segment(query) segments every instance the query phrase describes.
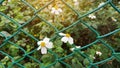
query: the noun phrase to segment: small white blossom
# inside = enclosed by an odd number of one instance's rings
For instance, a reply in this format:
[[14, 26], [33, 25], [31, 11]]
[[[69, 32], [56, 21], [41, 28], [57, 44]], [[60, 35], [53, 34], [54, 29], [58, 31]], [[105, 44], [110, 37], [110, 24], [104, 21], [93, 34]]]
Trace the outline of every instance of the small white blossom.
[[73, 44], [73, 42], [74, 44], [73, 39], [70, 35], [70, 34], [59, 33], [60, 36], [63, 36], [61, 40], [62, 42], [67, 43], [68, 41], [69, 44]]
[[52, 23], [54, 21], [52, 20], [48, 20], [48, 22]]
[[117, 3], [120, 4], [120, 1]]
[[57, 7], [53, 7], [51, 10], [51, 13], [54, 14], [59, 15], [62, 11], [62, 9]]
[[95, 59], [97, 58], [93, 56], [93, 59]]
[[102, 2], [97, 6], [100, 7], [106, 3]]
[[78, 0], [73, 0], [75, 6], [79, 5], [79, 4]]
[[91, 55], [90, 56], [91, 58], [95, 59], [97, 58]]
[[117, 22], [117, 20], [113, 17], [110, 18], [115, 22]]
[[96, 19], [96, 16], [92, 14], [91, 13], [88, 17], [91, 19]]
[[96, 54], [100, 56], [103, 54], [99, 51], [96, 51]]
[[74, 51], [75, 48], [80, 48], [82, 46], [77, 46], [74, 48], [70, 48], [71, 51]]
[[8, 0], [8, 2], [11, 2], [11, 0]]
[[79, 2], [74, 2], [75, 7], [76, 6], [79, 5]]
[[78, 2], [78, 0], [73, 0], [73, 2]]
[[54, 43], [50, 42], [50, 39], [45, 37], [42, 41], [38, 41], [37, 44], [40, 46], [36, 49], [39, 50], [41, 49], [41, 54], [47, 54], [47, 47], [49, 49], [53, 48], [53, 44]]

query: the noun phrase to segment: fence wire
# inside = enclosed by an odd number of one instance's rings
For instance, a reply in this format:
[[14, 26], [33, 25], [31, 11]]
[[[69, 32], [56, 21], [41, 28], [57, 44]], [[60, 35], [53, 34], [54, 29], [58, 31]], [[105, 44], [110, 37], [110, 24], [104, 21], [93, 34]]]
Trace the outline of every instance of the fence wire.
[[[12, 34], [12, 35], [8, 37], [4, 34], [1, 31], [0, 34], [1, 35], [4, 37], [4, 41], [3, 42], [0, 46], [0, 48], [1, 48], [7, 44], [7, 43], [11, 44], [16, 47], [18, 47], [23, 53], [24, 51], [23, 57], [17, 60], [14, 59], [13, 56], [11, 56], [3, 51], [1, 49], [0, 52], [1, 53], [6, 56], [7, 56], [11, 59], [11, 63], [7, 68], [13, 68], [14, 65], [16, 65], [20, 67], [21, 68], [26, 68], [21, 64], [18, 62], [22, 62], [20, 61], [24, 60], [25, 57], [29, 57], [27, 58], [31, 59], [40, 64], [40, 68], [48, 68], [54, 65], [58, 62], [62, 63], [64, 65], [69, 68], [73, 68], [68, 64], [63, 61], [63, 60], [72, 56], [76, 53], [80, 53], [79, 54], [83, 56], [81, 57], [87, 58], [88, 62], [89, 60], [89, 64], [88, 68], [93, 68], [91, 67], [98, 68], [98, 64], [103, 64], [101, 63], [107, 62], [113, 59], [114, 58], [120, 59], [120, 57], [116, 56], [120, 54], [120, 52], [115, 52], [115, 51], [110, 45], [106, 43], [103, 39], [104, 38], [108, 36], [112, 35], [120, 31], [120, 28], [106, 34], [102, 35], [100, 35], [98, 31], [97, 31], [92, 27], [90, 26], [84, 21], [81, 19], [89, 15], [90, 14], [95, 12], [106, 6], [108, 4], [112, 5], [110, 6], [112, 7], [119, 13], [120, 13], [120, 9], [119, 9], [113, 4], [112, 0], [107, 0], [103, 5], [99, 7], [94, 9], [94, 10], [88, 12], [88, 13], [81, 15], [73, 8], [63, 0], [60, 0], [71, 9], [76, 13], [79, 19], [75, 22], [69, 26], [61, 30], [59, 30], [54, 26], [46, 20], [40, 16], [38, 15], [38, 11], [39, 12], [45, 8], [47, 6], [54, 1], [55, 0], [53, 0], [48, 4], [37, 10], [30, 4], [26, 1], [25, 0], [21, 0], [22, 3], [30, 7], [34, 12], [34, 16], [25, 23], [23, 24], [22, 25], [17, 22], [12, 18], [0, 11], [0, 15], [11, 21], [13, 23], [18, 26], [18, 27], [17, 31]], [[54, 40], [54, 38], [58, 37], [58, 33], [62, 32], [70, 28], [71, 28], [79, 23], [81, 23], [85, 25], [87, 27], [93, 32], [96, 34], [96, 40], [93, 42], [80, 48], [75, 48], [75, 50], [71, 53], [70, 54], [63, 57], [58, 57], [58, 55], [52, 51], [50, 50], [47, 51], [49, 52], [55, 56], [55, 61], [47, 66], [46, 67], [43, 63], [42, 65], [42, 62], [31, 56], [29, 55], [35, 52], [37, 50], [35, 49], [30, 52], [26, 52], [26, 50], [25, 50], [21, 47], [15, 43], [11, 42], [10, 39], [11, 39], [15, 36], [19, 34], [21, 32], [22, 32], [36, 41], [36, 42], [39, 41], [39, 40], [32, 35], [25, 31], [26, 30], [21, 29], [28, 24], [30, 24], [31, 21], [36, 18], [37, 17], [41, 20], [42, 20], [47, 24], [53, 28], [55, 29], [55, 31], [56, 35], [52, 38], [51, 39], [53, 42]], [[110, 50], [112, 51], [111, 57], [108, 58], [104, 60], [97, 62], [93, 63], [95, 62], [91, 62], [93, 61], [80, 50], [82, 50], [86, 48], [90, 48], [89, 47], [94, 45], [95, 43], [99, 43], [97, 42], [101, 43]], [[4, 0], [0, 0], [0, 4], [3, 4], [1, 3], [5, 1]], [[0, 65], [2, 65], [3, 68], [6, 68], [1, 62]], [[76, 44], [72, 45], [75, 46], [75, 45]]]

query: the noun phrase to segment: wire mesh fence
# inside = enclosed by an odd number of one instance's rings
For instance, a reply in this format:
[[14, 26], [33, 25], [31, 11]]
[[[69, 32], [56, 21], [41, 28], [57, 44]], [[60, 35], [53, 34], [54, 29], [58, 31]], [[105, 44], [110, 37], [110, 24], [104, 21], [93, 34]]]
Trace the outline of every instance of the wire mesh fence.
[[[91, 11], [89, 11], [89, 12], [82, 15], [80, 15], [78, 11], [77, 11], [68, 4], [64, 1], [66, 0], [61, 0], [63, 3], [64, 4], [74, 12], [77, 14], [78, 20], [72, 24], [67, 27], [63, 28], [64, 29], [59, 30], [54, 26], [46, 20], [39, 15], [38, 14], [38, 13], [49, 5], [55, 1], [53, 0], [49, 2], [49, 3], [44, 6], [43, 6], [39, 9], [38, 10], [36, 9], [29, 3], [25, 0], [21, 0], [21, 4], [22, 3], [27, 6], [32, 10], [33, 10], [34, 14], [33, 17], [26, 21], [25, 23], [21, 24], [20, 24], [12, 18], [0, 11], [0, 15], [5, 18], [9, 20], [12, 23], [17, 26], [17, 30], [14, 32], [13, 33], [13, 34], [9, 36], [4, 33], [5, 32], [0, 32], [0, 34], [3, 38], [4, 36], [4, 40], [0, 45], [0, 54], [4, 55], [5, 56], [10, 57], [8, 58], [12, 61], [11, 62], [8, 66], [9, 67], [7, 67], [1, 62], [0, 61], [0, 65], [2, 68], [13, 68], [14, 65], [16, 65], [21, 68], [25, 68], [25, 67], [21, 62], [26, 59], [26, 56], [29, 60], [30, 59], [35, 62], [38, 63], [39, 68], [49, 68], [53, 66], [57, 63], [59, 62], [60, 63], [64, 65], [65, 67], [72, 68], [71, 65], [63, 61], [66, 59], [70, 57], [75, 55], [76, 53], [79, 54], [88, 61], [89, 64], [88, 64], [87, 68], [98, 68], [98, 65], [109, 61], [115, 58], [120, 60], [120, 52], [115, 52], [115, 50], [111, 47], [112, 46], [108, 44], [102, 39], [108, 36], [112, 35], [120, 31], [120, 28], [106, 34], [102, 35], [92, 27], [87, 24], [83, 19], [85, 17], [99, 10], [109, 4], [110, 4], [111, 7], [115, 9], [118, 13], [120, 13], [120, 9], [115, 6], [112, 1], [113, 0], [107, 0], [102, 6], [98, 7]], [[79, 24], [80, 23], [81, 23], [88, 28], [96, 35], [96, 39], [95, 41], [80, 48], [76, 48], [75, 46], [76, 46], [75, 44], [71, 45], [75, 48], [74, 51], [67, 55], [62, 57], [59, 57], [59, 54], [57, 54], [50, 49], [47, 51], [55, 58], [51, 58], [55, 60], [51, 63], [47, 65], [43, 65], [45, 64], [41, 61], [30, 55], [37, 51], [37, 48], [33, 49], [32, 51], [28, 52], [20, 46], [17, 44], [11, 41], [13, 38], [14, 37], [21, 33], [23, 33], [29, 37], [30, 38], [31, 38], [36, 42], [37, 42], [40, 40], [36, 38], [35, 39], [34, 35], [29, 34], [27, 31], [23, 30], [23, 29], [26, 25], [31, 24], [30, 22], [34, 20], [36, 17], [43, 21], [48, 25], [54, 29], [55, 34], [51, 39], [51, 41], [55, 41], [56, 38], [59, 37], [59, 33], [64, 32], [64, 31], [69, 29]], [[87, 48], [89, 48], [95, 44], [97, 43], [101, 43], [104, 46], [108, 48], [111, 52], [111, 56], [110, 57], [95, 63], [85, 54], [83, 53], [85, 52], [81, 51]], [[14, 57], [15, 56], [12, 56], [5, 52], [1, 50], [2, 48], [6, 47], [6, 44], [11, 44], [9, 45], [14, 46], [19, 49], [22, 53], [22, 57], [16, 60]], [[3, 4], [1, 3], [5, 1], [4, 0], [0, 0], [0, 4]], [[119, 44], [118, 45], [119, 47]]]

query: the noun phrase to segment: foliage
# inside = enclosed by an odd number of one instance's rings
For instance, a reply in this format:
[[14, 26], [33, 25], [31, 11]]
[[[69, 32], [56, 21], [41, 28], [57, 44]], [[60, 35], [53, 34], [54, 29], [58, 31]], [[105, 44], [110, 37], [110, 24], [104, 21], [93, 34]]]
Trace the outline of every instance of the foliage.
[[[41, 40], [45, 37], [50, 37], [50, 38], [54, 37], [55, 33], [55, 29], [53, 27], [55, 27], [59, 30], [61, 30], [69, 26], [79, 20], [79, 17], [92, 10], [98, 7], [98, 5], [102, 2], [107, 2], [104, 0], [98, 0], [100, 1], [92, 0], [78, 0], [79, 4], [80, 5], [74, 5], [74, 1], [65, 0], [66, 3], [70, 5], [70, 7], [66, 6], [62, 0], [55, 0], [53, 3], [48, 6], [47, 5], [44, 9], [37, 13], [38, 17], [37, 15], [29, 24], [25, 25], [22, 29], [32, 35], [36, 38]], [[87, 16], [81, 19], [87, 22], [85, 23], [92, 27], [96, 30], [102, 35], [106, 34], [118, 28], [120, 28], [120, 17], [119, 13], [114, 10], [110, 5], [107, 5], [103, 8], [102, 8], [94, 13], [91, 13], [97, 17], [94, 19], [92, 19]], [[11, 18], [13, 18], [21, 26], [25, 24], [32, 18], [36, 15], [32, 9], [19, 0], [10, 0], [10, 2], [8, 1], [4, 1], [0, 7], [0, 12], [2, 12]], [[4, 47], [0, 47], [0, 51], [2, 51], [13, 57], [14, 57], [15, 60], [22, 58], [24, 53], [22, 49], [23, 49], [28, 53], [37, 48], [38, 47], [35, 40], [31, 38], [22, 32], [20, 32], [20, 33], [9, 40], [14, 43], [16, 44], [7, 43]], [[88, 28], [82, 24], [80, 23], [73, 27], [64, 31], [64, 33], [69, 33], [74, 39], [75, 44], [82, 47], [86, 45], [91, 43], [96, 40], [96, 35]], [[111, 51], [101, 43], [96, 43], [98, 44], [95, 44], [89, 48], [82, 50], [82, 53], [86, 54], [87, 57], [93, 61], [90, 62], [98, 62], [105, 59], [109, 58], [111, 55]], [[47, 66], [55, 61], [55, 56], [53, 55], [49, 52], [48, 54], [44, 55], [41, 54], [40, 51], [38, 51], [31, 54], [26, 58], [20, 62], [19, 63], [23, 65], [27, 68], [35, 68], [42, 67], [42, 63], [41, 65], [35, 61], [30, 58], [30, 56], [35, 57], [38, 61], [42, 61], [43, 65]], [[14, 33], [18, 31], [19, 30], [18, 25], [16, 25], [11, 21], [2, 16], [0, 16], [0, 32], [9, 37]], [[61, 42], [60, 37], [53, 39], [54, 47], [52, 50], [54, 52], [60, 57], [63, 57], [73, 52], [75, 52], [69, 49], [73, 47], [71, 45], [67, 43], [67, 44]], [[85, 68], [89, 65], [89, 61], [85, 57], [81, 55], [77, 52], [72, 56], [67, 59], [63, 60], [66, 63], [70, 64], [72, 68]], [[103, 39], [103, 40], [114, 48], [116, 52], [120, 52], [120, 46], [118, 45], [120, 42], [120, 32], [117, 33], [111, 36], [109, 36]], [[97, 65], [101, 68], [118, 68], [120, 67], [120, 63], [118, 63], [120, 60], [120, 56], [116, 54], [116, 59], [118, 60], [113, 59], [110, 61], [106, 63]], [[29, 3], [36, 9], [38, 10], [43, 6], [47, 4], [53, 0], [40, 0], [42, 1], [36, 0], [25, 0]], [[6, 55], [5, 55], [0, 52], [0, 68], [2, 68], [2, 66], [4, 66], [8, 67], [11, 63], [11, 58]], [[56, 15], [51, 13], [51, 8], [57, 6], [62, 9], [62, 13], [58, 15]], [[66, 66], [61, 63], [57, 63], [50, 67], [52, 68], [66, 68]], [[5, 41], [3, 36], [1, 34], [0, 36], [0, 44], [1, 44]], [[114, 3], [117, 7], [120, 7], [119, 1], [115, 0]], [[74, 12], [70, 8], [71, 7], [73, 8], [81, 15], [79, 16]], [[99, 51], [102, 52], [102, 56], [97, 55], [95, 51]], [[49, 24], [50, 23], [54, 26], [52, 27], [50, 26], [45, 22], [42, 20], [46, 20]], [[17, 68], [19, 66], [13, 65], [13, 68]], [[38, 18], [40, 17], [44, 18], [42, 19]]]

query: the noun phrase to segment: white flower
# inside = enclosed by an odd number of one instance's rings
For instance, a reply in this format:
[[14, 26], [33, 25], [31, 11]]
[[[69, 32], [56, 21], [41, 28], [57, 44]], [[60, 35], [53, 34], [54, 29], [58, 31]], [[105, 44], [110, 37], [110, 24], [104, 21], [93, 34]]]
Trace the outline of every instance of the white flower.
[[120, 1], [117, 3], [120, 4]]
[[91, 19], [96, 19], [96, 16], [92, 14], [91, 13], [88, 17]]
[[80, 48], [82, 46], [77, 46], [74, 48], [70, 48], [71, 51], [74, 51], [75, 48]]
[[100, 56], [103, 54], [99, 51], [96, 51], [96, 54]]
[[112, 21], [117, 22], [117, 20], [113, 17], [111, 17]]
[[69, 42], [69, 44], [73, 44], [73, 42], [74, 44], [73, 39], [70, 35], [70, 34], [59, 33], [60, 36], [63, 36], [61, 40], [61, 41], [65, 43]]
[[102, 2], [97, 6], [100, 7], [106, 3]]
[[76, 6], [79, 5], [79, 2], [74, 2], [75, 7]]
[[93, 59], [95, 59], [97, 58], [93, 56]]
[[36, 49], [39, 50], [41, 49], [41, 53], [43, 54], [47, 54], [47, 47], [48, 49], [53, 48], [53, 44], [54, 43], [50, 42], [50, 39], [45, 37], [42, 41], [38, 41], [37, 44], [40, 46]]
[[91, 55], [90, 56], [91, 58], [95, 59], [97, 58]]
[[78, 0], [73, 0], [75, 6], [79, 5], [79, 4]]
[[74, 2], [78, 2], [78, 0], [73, 0]]
[[8, 2], [11, 2], [11, 0], [8, 0]]
[[48, 22], [52, 23], [54, 21], [52, 20], [48, 20]]
[[55, 8], [54, 6], [51, 10], [51, 13], [58, 15], [62, 12], [62, 9], [55, 6]]

